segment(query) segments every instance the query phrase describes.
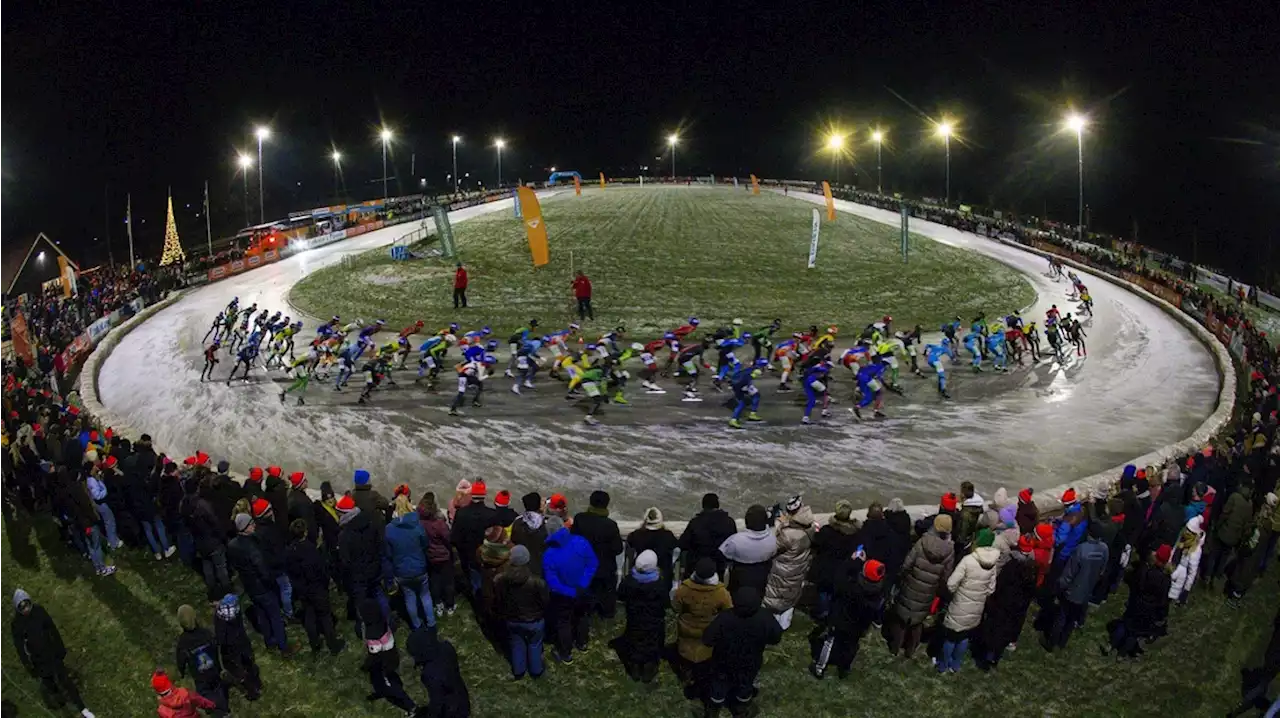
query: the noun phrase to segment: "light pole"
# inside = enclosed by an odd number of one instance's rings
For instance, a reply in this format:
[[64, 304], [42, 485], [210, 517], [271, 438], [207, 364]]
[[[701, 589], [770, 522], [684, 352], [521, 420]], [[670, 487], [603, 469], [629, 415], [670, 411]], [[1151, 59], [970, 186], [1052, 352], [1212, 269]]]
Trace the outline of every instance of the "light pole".
[[833, 162], [835, 166], [835, 181], [837, 185], [839, 184], [840, 162], [840, 158], [844, 145], [845, 139], [843, 135], [833, 133], [828, 137], [827, 148], [833, 152]]
[[262, 148], [263, 140], [270, 136], [270, 129], [265, 126], [261, 126], [256, 129], [256, 133], [258, 154], [258, 168], [260, 211], [260, 224], [265, 222], [263, 182], [263, 161]]
[[882, 195], [882, 172], [881, 151], [884, 133], [880, 130], [875, 130], [872, 134], [872, 139], [875, 143], [877, 148], [877, 194]]
[[494, 143], [497, 153], [497, 164], [498, 168], [497, 175], [497, 185], [500, 189], [502, 185], [502, 152], [505, 146], [505, 141], [501, 138], [497, 138]]
[[945, 169], [946, 175], [945, 204], [949, 206], [950, 194], [950, 159], [949, 140], [953, 130], [952, 125], [948, 122], [943, 122], [937, 126], [937, 131], [939, 135], [943, 137], [945, 149]]
[[457, 167], [457, 147], [462, 137], [453, 134], [452, 139], [453, 169], [453, 176], [455, 187], [455, 193], [457, 193], [459, 184], [459, 179]]
[[388, 128], [384, 127], [381, 131], [380, 135], [382, 142], [383, 183], [383, 194], [384, 204], [388, 196], [387, 184], [388, 180], [387, 169], [387, 151], [388, 145], [392, 138], [392, 131]]
[[679, 137], [677, 133], [672, 133], [667, 137], [671, 152], [672, 168], [672, 177], [674, 183], [676, 174], [676, 146], [679, 140]]
[[248, 179], [248, 169], [252, 166], [253, 162], [252, 158], [243, 152], [238, 155], [238, 164], [243, 175], [244, 189], [243, 197], [246, 227], [251, 223], [249, 212], [248, 197], [248, 189], [247, 185]]
[[1078, 195], [1078, 241], [1083, 242], [1084, 223], [1083, 206], [1083, 130], [1087, 124], [1087, 118], [1081, 115], [1072, 113], [1066, 120], [1066, 127], [1076, 133], [1078, 150], [1078, 172], [1079, 176]]
[[340, 166], [341, 154], [338, 150], [334, 149], [331, 154], [331, 158], [334, 164], [335, 198], [341, 197], [340, 176]]

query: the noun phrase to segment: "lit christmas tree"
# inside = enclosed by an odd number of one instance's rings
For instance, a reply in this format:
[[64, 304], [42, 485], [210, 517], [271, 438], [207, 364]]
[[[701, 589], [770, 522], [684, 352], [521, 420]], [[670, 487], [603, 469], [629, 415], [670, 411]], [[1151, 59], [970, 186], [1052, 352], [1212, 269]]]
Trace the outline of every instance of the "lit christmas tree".
[[168, 204], [165, 239], [160, 266], [168, 265], [172, 263], [185, 260], [185, 254], [180, 244], [174, 216], [172, 198], [170, 193]]

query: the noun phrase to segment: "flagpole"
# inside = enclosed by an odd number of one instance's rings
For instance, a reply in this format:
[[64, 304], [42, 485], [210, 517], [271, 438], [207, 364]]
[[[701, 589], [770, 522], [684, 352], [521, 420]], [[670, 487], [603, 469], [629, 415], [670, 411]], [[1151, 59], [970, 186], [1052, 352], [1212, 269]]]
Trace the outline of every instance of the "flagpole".
[[111, 238], [111, 226], [109, 202], [109, 185], [104, 185], [105, 227], [105, 238], [108, 246], [109, 262], [109, 266], [114, 274], [114, 261]]
[[209, 214], [209, 197], [208, 182], [206, 179], [205, 186], [204, 209], [206, 216], [207, 241], [208, 245], [208, 256], [213, 257], [211, 238], [211, 220]]
[[128, 234], [130, 265], [130, 272], [136, 265], [134, 254], [132, 231], [131, 196], [131, 194], [127, 194], [127, 209], [126, 222]]

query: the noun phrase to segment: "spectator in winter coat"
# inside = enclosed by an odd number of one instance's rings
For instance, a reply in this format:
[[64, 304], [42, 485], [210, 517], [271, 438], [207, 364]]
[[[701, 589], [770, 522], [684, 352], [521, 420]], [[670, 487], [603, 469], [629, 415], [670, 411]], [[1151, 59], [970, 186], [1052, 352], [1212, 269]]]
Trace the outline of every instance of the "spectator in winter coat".
[[802, 503], [799, 495], [787, 499], [786, 508], [773, 531], [777, 536], [778, 552], [773, 555], [773, 566], [769, 568], [768, 584], [764, 588], [764, 606], [781, 617], [783, 629], [791, 626], [791, 611], [800, 599], [800, 591], [804, 589], [804, 578], [809, 572], [809, 563], [813, 561], [813, 511]]
[[394, 519], [385, 529], [384, 555], [391, 567], [392, 575], [404, 599], [412, 630], [416, 630], [425, 621], [428, 627], [434, 627], [436, 616], [429, 587], [428, 568], [428, 557], [429, 543], [427, 535], [420, 523], [418, 515], [405, 496], [397, 496], [394, 505]]
[[506, 567], [509, 560], [511, 545], [502, 526], [495, 524], [487, 530], [482, 545], [476, 552], [475, 562], [481, 573], [481, 588], [476, 606], [481, 625], [487, 631], [486, 635], [496, 637], [500, 622], [494, 611], [495, 599], [495, 581]]
[[975, 488], [971, 482], [966, 481], [961, 484], [959, 514], [953, 537], [958, 551], [962, 553], [967, 553], [969, 544], [973, 539], [979, 527], [979, 520], [986, 510], [986, 501], [976, 493]]
[[287, 528], [276, 523], [274, 511], [268, 500], [263, 497], [253, 501], [251, 510], [256, 528], [253, 536], [260, 546], [265, 563], [271, 577], [279, 590], [280, 604], [285, 620], [291, 620], [293, 616], [292, 586], [286, 569], [285, 556], [288, 542]]
[[228, 543], [227, 556], [229, 565], [234, 568], [260, 616], [262, 621], [261, 629], [267, 646], [277, 648], [286, 654], [291, 652], [285, 632], [284, 620], [280, 605], [279, 587], [264, 555], [263, 548], [255, 535], [258, 527], [247, 514], [238, 514], [234, 523], [239, 534]]
[[390, 615], [389, 603], [381, 587], [383, 575], [383, 547], [384, 535], [376, 527], [372, 519], [356, 506], [351, 496], [344, 496], [334, 504], [340, 516], [339, 553], [339, 563], [348, 597], [348, 618], [356, 619], [359, 604], [366, 599], [373, 598], [381, 605], [386, 616]]
[[505, 622], [510, 649], [509, 658], [514, 678], [520, 681], [527, 673], [533, 678], [539, 678], [544, 670], [542, 653], [546, 627], [545, 614], [550, 598], [548, 586], [541, 577], [530, 572], [531, 553], [526, 546], [516, 545], [511, 550], [507, 568], [495, 580], [494, 612], [498, 619]]
[[1060, 572], [1077, 547], [1087, 537], [1089, 521], [1080, 504], [1073, 501], [1075, 495], [1072, 490], [1067, 490], [1073, 498], [1071, 503], [1067, 504], [1063, 517], [1055, 523], [1054, 543], [1056, 551], [1054, 561], [1055, 569]]
[[1102, 521], [1091, 521], [1089, 526], [1087, 539], [1078, 545], [1066, 563], [1057, 581], [1059, 604], [1054, 623], [1043, 644], [1048, 651], [1066, 647], [1070, 635], [1078, 625], [1082, 625], [1087, 615], [1088, 604], [1096, 584], [1105, 571], [1109, 558], [1109, 549], [1102, 539], [1104, 528]]
[[223, 666], [228, 676], [245, 694], [250, 701], [257, 700], [262, 688], [259, 670], [254, 658], [252, 644], [245, 629], [237, 597], [234, 593], [228, 593], [221, 600], [215, 609], [214, 632], [215, 640], [219, 648]]
[[[209, 485], [208, 499], [222, 528], [224, 541], [236, 535], [234, 526], [234, 508], [237, 502], [251, 493], [251, 486], [257, 486], [259, 495], [261, 486], [247, 480], [244, 488], [228, 476], [229, 464], [224, 460], [217, 465], [218, 472], [212, 476]], [[262, 469], [257, 469], [259, 477]]]
[[1138, 641], [1158, 637], [1165, 623], [1168, 611], [1171, 580], [1168, 564], [1172, 555], [1172, 547], [1164, 545], [1148, 557], [1128, 575], [1129, 593], [1124, 613], [1120, 618], [1108, 624], [1109, 644], [1101, 647], [1102, 654], [1107, 655], [1113, 649], [1119, 656], [1135, 658], [1143, 652]]
[[703, 633], [702, 643], [712, 649], [708, 695], [709, 708], [716, 710], [728, 703], [734, 715], [745, 715], [751, 713], [751, 704], [756, 694], [755, 681], [763, 663], [763, 655], [767, 646], [779, 644], [782, 637], [782, 630], [770, 611], [764, 610], [761, 604], [761, 595], [755, 587], [745, 584], [733, 593], [733, 609], [719, 613]]
[[290, 527], [291, 540], [286, 551], [286, 564], [294, 595], [301, 603], [302, 620], [312, 651], [318, 653], [326, 643], [330, 652], [334, 656], [341, 651], [345, 644], [336, 636], [329, 593], [330, 579], [325, 560], [317, 547], [308, 539], [306, 522], [302, 519], [295, 519]]
[[[915, 534], [920, 537], [926, 535], [934, 525], [934, 521], [937, 516], [946, 515], [951, 521], [952, 528], [958, 527], [959, 515], [959, 499], [954, 493], [948, 492], [941, 497], [938, 512], [917, 520], [914, 525]], [[953, 542], [958, 551], [959, 546]]]
[[1036, 594], [1037, 571], [1034, 556], [1035, 542], [1031, 534], [1024, 534], [999, 570], [994, 590], [986, 602], [981, 623], [974, 636], [975, 660], [980, 669], [987, 670], [998, 665], [1007, 646], [1017, 643], [1030, 606]]
[[210, 702], [206, 709], [214, 709], [217, 716], [225, 715], [229, 710], [227, 689], [221, 680], [222, 667], [218, 647], [212, 632], [198, 625], [195, 609], [189, 605], [181, 605], [177, 613], [178, 623], [182, 630], [176, 645], [175, 658], [180, 677], [186, 677], [189, 673], [194, 681], [197, 693]]
[[715, 563], [717, 573], [723, 581], [726, 564], [726, 559], [719, 551], [720, 545], [737, 531], [737, 525], [728, 513], [721, 509], [718, 496], [712, 492], [702, 496], [701, 511], [689, 521], [679, 540], [683, 566], [681, 574], [684, 579], [690, 577], [698, 560], [704, 557], [711, 558]]
[[387, 499], [380, 493], [373, 489], [369, 472], [360, 468], [353, 473], [353, 489], [351, 495], [356, 505], [371, 521], [379, 534], [383, 534], [387, 522], [390, 516], [391, 506]]
[[910, 550], [903, 564], [898, 594], [889, 628], [889, 649], [896, 656], [901, 649], [909, 659], [919, 644], [923, 630], [923, 624], [951, 574], [954, 563], [954, 547], [950, 537], [952, 523], [950, 515], [940, 514], [933, 519], [933, 529], [924, 535]]
[[287, 526], [289, 513], [288, 501], [289, 495], [289, 483], [283, 479], [283, 471], [281, 467], [272, 465], [267, 468], [267, 476], [264, 486], [264, 496], [270, 503], [274, 516], [283, 526]]
[[1028, 487], [1019, 492], [1015, 519], [1020, 534], [1032, 533], [1039, 521], [1039, 509], [1033, 498], [1033, 490]]
[[286, 504], [287, 512], [287, 523], [291, 526], [294, 520], [303, 520], [307, 529], [306, 540], [313, 544], [317, 542], [320, 532], [316, 509], [306, 491], [307, 487], [307, 480], [304, 473], [300, 471], [292, 473], [289, 477], [290, 489], [288, 493]]
[[501, 526], [509, 532], [518, 515], [515, 510], [510, 507], [511, 493], [506, 490], [500, 490], [495, 496], [495, 520], [497, 525]]
[[68, 702], [85, 718], [93, 718], [94, 714], [87, 709], [64, 663], [67, 651], [57, 627], [53, 620], [43, 607], [33, 602], [29, 594], [19, 588], [14, 592], [13, 601], [15, 612], [11, 626], [15, 649], [23, 667], [34, 677], [40, 681], [42, 697], [47, 708], [56, 709]]
[[[913, 536], [912, 532], [913, 528], [911, 519], [902, 500], [898, 498], [892, 498], [885, 509], [885, 519], [887, 524], [901, 538], [903, 548], [908, 549], [912, 542]], [[907, 551], [903, 550], [903, 559]], [[887, 570], [893, 567], [886, 566]]]
[[450, 540], [450, 530], [443, 512], [437, 507], [435, 494], [427, 491], [417, 508], [419, 524], [423, 527], [428, 539], [427, 553], [428, 563], [428, 585], [437, 617], [445, 614], [452, 615], [456, 609], [454, 560]]
[[1255, 558], [1257, 562], [1256, 572], [1260, 575], [1264, 573], [1271, 558], [1275, 551], [1277, 541], [1280, 537], [1280, 504], [1275, 493], [1267, 493], [1264, 498], [1262, 506], [1259, 510], [1256, 519], [1256, 524], [1259, 531], [1259, 538]]
[[488, 528], [496, 523], [497, 517], [494, 509], [485, 505], [487, 488], [483, 480], [478, 480], [471, 485], [471, 502], [457, 510], [452, 521], [451, 534], [451, 543], [457, 552], [461, 569], [473, 596], [478, 596], [481, 586], [481, 575], [478, 567], [475, 563], [476, 552], [483, 543], [485, 534]]
[[1044, 587], [1052, 567], [1054, 552], [1054, 529], [1052, 524], [1046, 523], [1036, 524], [1032, 535], [1034, 536], [1033, 551], [1035, 566], [1036, 588], [1041, 591]]
[[213, 710], [215, 715], [225, 715], [223, 708], [197, 693], [193, 693], [182, 687], [175, 687], [163, 670], [156, 669], [151, 679], [151, 684], [158, 697], [157, 715], [161, 718], [199, 718], [200, 714], [199, 709]]
[[907, 523], [901, 531], [895, 530], [886, 518], [889, 514], [883, 510], [878, 502], [873, 502], [868, 508], [867, 517], [857, 534], [855, 546], [862, 545], [867, 558], [881, 561], [885, 567], [884, 586], [895, 585], [900, 574], [901, 567], [910, 548], [910, 527]]
[[813, 617], [817, 620], [825, 620], [830, 611], [831, 603], [834, 598], [836, 571], [847, 561], [859, 544], [859, 523], [851, 517], [852, 505], [849, 501], [837, 501], [832, 519], [815, 534], [812, 547], [813, 554], [808, 579], [817, 588], [817, 603]]
[[835, 666], [840, 678], [846, 678], [857, 655], [861, 640], [880, 613], [884, 595], [884, 579], [887, 573], [883, 563], [875, 559], [866, 559], [862, 552], [858, 552], [837, 567], [835, 581], [836, 591], [827, 628], [813, 643], [813, 661], [809, 668], [811, 674], [822, 680], [829, 665]]
[[987, 599], [995, 589], [1000, 551], [992, 546], [996, 537], [990, 529], [985, 528], [978, 531], [975, 540], [975, 549], [958, 563], [947, 581], [947, 588], [953, 596], [943, 621], [944, 639], [937, 667], [939, 673], [957, 673], [968, 647], [970, 635], [980, 624]]
[[1187, 522], [1175, 545], [1172, 561], [1175, 567], [1172, 573], [1169, 598], [1185, 606], [1190, 590], [1194, 587], [1202, 557], [1202, 548], [1205, 542], [1203, 525], [1204, 521], [1203, 516], [1197, 515]]
[[468, 690], [460, 671], [456, 650], [450, 642], [439, 638], [437, 632], [423, 627], [412, 633], [408, 640], [408, 650], [420, 672], [420, 679], [428, 694], [428, 705], [416, 715], [424, 718], [470, 718], [471, 710]]
[[472, 486], [471, 482], [465, 479], [461, 479], [456, 485], [455, 494], [449, 501], [447, 507], [447, 515], [449, 524], [452, 525], [455, 520], [456, 512], [461, 508], [468, 505], [472, 502]]
[[549, 613], [557, 660], [567, 664], [572, 662], [572, 651], [575, 646], [580, 650], [586, 650], [589, 639], [589, 623], [591, 603], [590, 586], [598, 565], [595, 553], [584, 538], [570, 533], [559, 517], [548, 517], [546, 524], [549, 534], [543, 558], [544, 576], [550, 592]]
[[647, 550], [653, 551], [656, 557], [662, 584], [669, 589], [674, 583], [673, 557], [678, 542], [674, 534], [665, 528], [661, 511], [656, 507], [650, 507], [645, 513], [641, 526], [631, 532], [626, 539], [626, 544], [632, 559]]
[[651, 550], [645, 550], [638, 555], [630, 572], [622, 581], [619, 588], [619, 598], [624, 604], [626, 615], [626, 628], [614, 645], [630, 679], [650, 684], [657, 676], [665, 634], [665, 612], [668, 602], [670, 584], [663, 581], [656, 554]]
[[745, 520], [745, 529], [726, 538], [718, 548], [718, 553], [728, 561], [730, 571], [728, 589], [731, 595], [735, 595], [739, 587], [748, 586], [755, 588], [758, 595], [763, 596], [777, 548], [777, 536], [769, 529], [767, 511], [762, 505], [754, 505], [747, 509]]
[[545, 548], [547, 535], [544, 516], [541, 512], [542, 498], [535, 491], [522, 497], [523, 512], [519, 514], [511, 527], [510, 538], [514, 545], [523, 545], [528, 551], [530, 556], [529, 569], [535, 576], [542, 576], [542, 555]]
[[[364, 639], [366, 654], [362, 669], [368, 672], [371, 690], [367, 700], [372, 701], [383, 699], [411, 716], [418, 707], [405, 691], [399, 672], [399, 653], [396, 646], [394, 634], [379, 602], [372, 598], [366, 598], [359, 602], [358, 616], [360, 623], [360, 634]], [[435, 633], [428, 628], [426, 632]]]
[[690, 578], [684, 580], [677, 589], [672, 600], [672, 607], [676, 617], [677, 633], [678, 669], [686, 688], [686, 697], [691, 698], [708, 683], [707, 667], [712, 651], [700, 641], [706, 628], [719, 613], [733, 607], [726, 587], [719, 580], [714, 559], [705, 556], [699, 559]]
[[338, 550], [340, 527], [340, 515], [336, 508], [337, 498], [329, 481], [321, 484], [320, 490], [321, 498], [312, 503], [315, 519], [318, 529], [322, 548], [330, 563], [331, 571], [338, 572]]
[[1210, 588], [1221, 575], [1246, 538], [1248, 538], [1246, 529], [1251, 525], [1253, 517], [1252, 488], [1249, 483], [1242, 483], [1231, 493], [1213, 518], [1202, 563], [1201, 571]]
[[610, 518], [608, 508], [610, 497], [606, 491], [596, 490], [590, 495], [588, 511], [575, 515], [571, 532], [588, 540], [594, 551], [598, 563], [591, 585], [593, 610], [606, 620], [612, 620], [616, 611], [618, 557], [623, 551], [624, 545], [616, 522]]

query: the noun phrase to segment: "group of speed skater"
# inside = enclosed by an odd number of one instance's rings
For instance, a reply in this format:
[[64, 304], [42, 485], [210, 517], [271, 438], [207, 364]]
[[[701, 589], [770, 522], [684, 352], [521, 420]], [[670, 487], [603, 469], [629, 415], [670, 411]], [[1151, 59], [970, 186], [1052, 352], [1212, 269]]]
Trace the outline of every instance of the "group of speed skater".
[[[589, 342], [578, 324], [544, 334], [536, 318], [507, 337], [508, 356], [503, 374], [514, 394], [534, 388], [536, 375], [545, 368], [549, 378], [567, 383], [566, 399], [586, 404], [585, 422], [595, 424], [604, 403], [627, 405], [626, 391], [634, 359], [641, 387], [649, 394], [666, 394], [658, 379], [673, 378], [682, 388], [684, 402], [703, 402], [700, 384], [705, 376], [716, 393], [730, 393], [723, 405], [731, 411], [729, 426], [741, 430], [744, 421], [759, 422], [761, 394], [756, 383], [768, 371], [779, 375], [777, 393], [791, 392], [796, 379], [804, 396], [802, 423], [810, 425], [815, 407], [823, 418], [831, 416], [832, 383], [843, 366], [854, 384], [852, 412], [861, 420], [866, 409], [882, 419], [885, 390], [903, 394], [899, 380], [900, 360], [908, 361], [911, 373], [924, 377], [920, 357], [936, 375], [938, 395], [949, 400], [945, 363], [958, 363], [961, 344], [969, 353], [975, 374], [988, 359], [995, 371], [1005, 372], [1028, 353], [1037, 362], [1043, 354], [1039, 329], [1015, 312], [994, 322], [976, 316], [963, 336], [960, 318], [941, 326], [942, 336], [936, 345], [922, 343], [922, 326], [894, 332], [890, 315], [863, 328], [853, 346], [836, 353], [837, 326], [821, 331], [816, 324], [781, 339], [781, 319], [751, 332], [739, 318], [708, 333], [695, 317], [648, 343], [628, 342], [626, 328], [620, 326]], [[282, 404], [294, 392], [300, 406], [311, 379], [333, 380], [334, 391], [341, 392], [358, 371], [365, 381], [357, 403], [366, 404], [381, 385], [395, 385], [393, 370], [411, 370], [408, 359], [417, 353], [416, 382], [435, 392], [444, 373], [457, 386], [448, 414], [458, 417], [469, 395], [473, 407], [480, 407], [486, 382], [498, 374], [500, 344], [488, 326], [464, 333], [456, 322], [433, 333], [420, 321], [401, 330], [395, 339], [379, 344], [374, 337], [385, 330], [386, 321], [344, 323], [336, 316], [320, 326], [304, 353], [295, 356], [295, 340], [303, 324], [254, 305], [241, 308], [237, 297], [215, 317], [209, 330], [201, 381], [210, 378], [222, 347], [236, 358], [227, 383], [243, 368], [243, 381], [265, 353], [264, 369], [280, 368], [293, 381], [278, 394]], [[1054, 306], [1046, 313], [1044, 334], [1053, 356], [1064, 361], [1066, 337], [1080, 357], [1087, 354], [1080, 322]], [[1092, 312], [1087, 290], [1073, 274], [1073, 297], [1081, 300], [1081, 311]], [[462, 356], [449, 357], [455, 347]]]

